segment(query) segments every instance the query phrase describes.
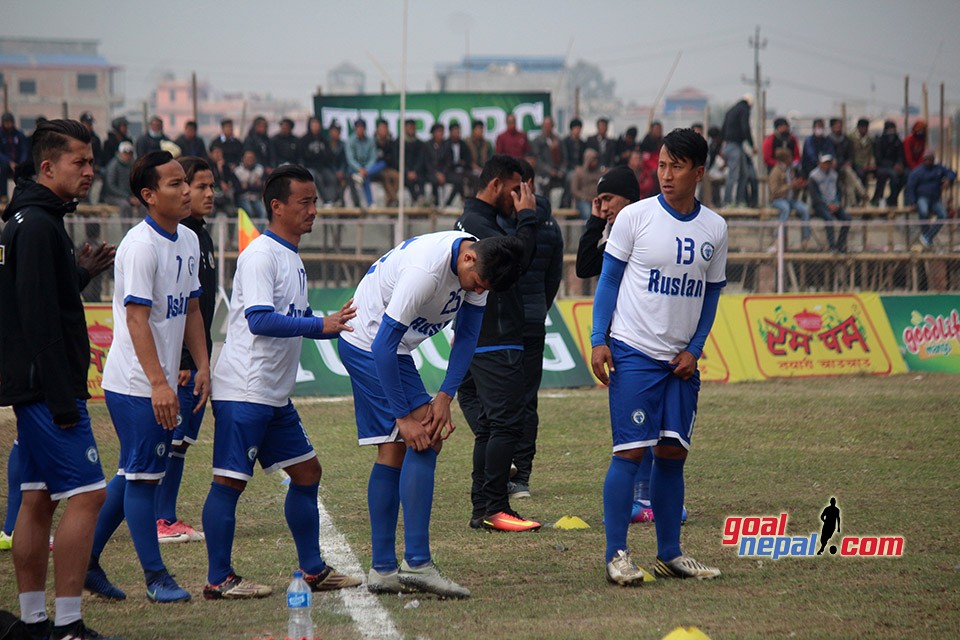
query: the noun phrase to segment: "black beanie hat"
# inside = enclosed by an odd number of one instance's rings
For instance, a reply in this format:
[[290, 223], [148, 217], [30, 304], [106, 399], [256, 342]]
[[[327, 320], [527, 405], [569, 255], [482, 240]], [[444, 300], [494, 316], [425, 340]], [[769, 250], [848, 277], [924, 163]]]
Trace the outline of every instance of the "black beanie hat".
[[631, 204], [640, 200], [640, 192], [638, 180], [632, 169], [627, 166], [617, 166], [604, 174], [599, 180], [597, 186], [597, 191], [598, 195], [608, 193], [626, 198]]

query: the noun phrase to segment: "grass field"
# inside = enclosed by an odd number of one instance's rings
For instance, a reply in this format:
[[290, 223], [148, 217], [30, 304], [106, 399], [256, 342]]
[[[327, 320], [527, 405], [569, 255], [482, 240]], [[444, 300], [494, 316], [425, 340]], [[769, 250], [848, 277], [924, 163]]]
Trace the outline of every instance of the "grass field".
[[[591, 525], [589, 530], [567, 531], [548, 528], [534, 534], [493, 534], [468, 529], [471, 434], [463, 421], [439, 458], [432, 530], [435, 558], [447, 574], [472, 589], [473, 597], [460, 603], [419, 598], [419, 608], [405, 608], [412, 598], [380, 597], [403, 637], [466, 640], [472, 638], [661, 638], [678, 625], [695, 625], [712, 638], [960, 638], [960, 536], [957, 532], [960, 491], [960, 407], [957, 377], [911, 375], [704, 386], [693, 450], [686, 467], [686, 502], [691, 518], [683, 530], [684, 550], [725, 572], [720, 580], [702, 583], [660, 580], [638, 589], [615, 588], [604, 581], [601, 491], [611, 447], [605, 391], [597, 389], [542, 394], [540, 445], [532, 481], [533, 498], [513, 504], [523, 514], [550, 524], [565, 515], [578, 515]], [[160, 606], [147, 603], [140, 572], [127, 531], [122, 527], [102, 558], [108, 574], [131, 596], [125, 603], [111, 603], [84, 597], [85, 618], [94, 628], [129, 638], [242, 639], [283, 634], [287, 620], [282, 595], [254, 602], [207, 602], [199, 598], [207, 564], [203, 544], [164, 545], [164, 561], [195, 597], [190, 604]], [[365, 568], [369, 567], [370, 548], [366, 509], [366, 482], [375, 452], [357, 447], [351, 402], [303, 401], [298, 406], [324, 466], [321, 499]], [[791, 514], [787, 534], [806, 535], [820, 530], [819, 514], [831, 496], [837, 497], [843, 535], [903, 535], [907, 543], [900, 559], [824, 557], [773, 561], [741, 558], [721, 541], [725, 516]], [[283, 489], [277, 477], [258, 474], [241, 499], [233, 564], [240, 573], [284, 591], [297, 557], [282, 517]], [[179, 516], [197, 525], [210, 479], [213, 422], [208, 416], [198, 444], [189, 452]], [[318, 635], [326, 639], [360, 637], [339, 594], [325, 594], [314, 601]], [[112, 474], [117, 455], [116, 439], [103, 406], [92, 406], [105, 472]], [[634, 559], [652, 570], [656, 539], [651, 525], [632, 525], [629, 538]], [[11, 555], [0, 554], [0, 607], [18, 610]], [[0, 411], [0, 451], [6, 452], [13, 438], [13, 413]], [[0, 465], [5, 478], [6, 454]]]

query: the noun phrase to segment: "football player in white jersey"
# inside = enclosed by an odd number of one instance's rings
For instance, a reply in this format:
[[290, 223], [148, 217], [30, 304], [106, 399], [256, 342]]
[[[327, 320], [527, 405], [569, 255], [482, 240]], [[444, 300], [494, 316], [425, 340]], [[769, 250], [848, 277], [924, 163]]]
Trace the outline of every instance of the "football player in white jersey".
[[695, 190], [703, 175], [707, 151], [706, 141], [691, 129], [676, 129], [665, 137], [657, 165], [662, 194], [624, 207], [610, 233], [594, 303], [592, 336], [592, 366], [597, 379], [610, 387], [609, 396], [614, 454], [604, 483], [603, 502], [606, 533], [606, 573], [608, 581], [622, 585], [641, 585], [645, 573], [632, 561], [626, 544], [635, 480], [646, 448], [655, 448], [650, 492], [657, 537], [657, 576], [704, 579], [718, 577], [721, 572], [682, 553], [680, 546], [680, 529], [684, 495], [683, 466], [691, 443], [700, 384], [697, 364], [715, 317], [720, 292], [725, 283], [727, 232], [725, 220], [695, 199]]
[[108, 484], [107, 501], [99, 516], [85, 587], [108, 598], [123, 599], [126, 594], [110, 583], [99, 563], [100, 553], [125, 517], [146, 578], [148, 599], [155, 602], [189, 601], [191, 595], [174, 581], [162, 562], [156, 530], [155, 507], [156, 487], [165, 474], [167, 455], [179, 413], [177, 385], [181, 347], [186, 344], [197, 366], [194, 393], [198, 396], [197, 411], [205, 404], [210, 388], [209, 362], [198, 298], [201, 292], [198, 273], [199, 245], [196, 234], [178, 222], [190, 212], [190, 189], [183, 169], [169, 152], [157, 151], [139, 157], [130, 174], [131, 189], [149, 211], [144, 220], [129, 231], [118, 248], [115, 264], [115, 290], [113, 302], [114, 340], [106, 362], [102, 384], [107, 405], [121, 444], [118, 475]]
[[[368, 578], [368, 590], [378, 593], [397, 593], [407, 590], [420, 590], [451, 598], [468, 598], [469, 590], [443, 576], [432, 561], [429, 542], [429, 528], [437, 457], [442, 443], [454, 430], [449, 407], [474, 355], [488, 292], [510, 288], [520, 275], [524, 244], [517, 238], [505, 236], [481, 240], [461, 231], [431, 233], [404, 241], [373, 264], [359, 284], [355, 298], [357, 318], [350, 323], [354, 330], [339, 337], [339, 355], [352, 380], [359, 445], [377, 445], [378, 453], [367, 488], [372, 538], [372, 566]], [[420, 343], [444, 329], [456, 317], [456, 328], [445, 379], [435, 399], [426, 392], [411, 355]], [[395, 548], [399, 506], [403, 505], [405, 549], [403, 562], [398, 566]]]
[[243, 251], [239, 258], [229, 310], [227, 336], [214, 370], [213, 406], [215, 418], [213, 481], [201, 515], [208, 553], [208, 583], [202, 591], [206, 599], [258, 598], [271, 594], [272, 588], [238, 576], [231, 565], [237, 502], [248, 481], [252, 478], [256, 460], [268, 473], [282, 468], [291, 478], [285, 504], [285, 515], [297, 549], [299, 564], [314, 592], [361, 585], [360, 579], [340, 574], [324, 563], [319, 546], [319, 517], [317, 499], [322, 467], [289, 396], [294, 390], [303, 337], [322, 339], [336, 337], [356, 314], [349, 302], [339, 311], [326, 317], [315, 316], [308, 302], [306, 271], [298, 253], [301, 236], [311, 231], [316, 214], [317, 191], [312, 175], [302, 166], [289, 164], [276, 169], [265, 182], [263, 197], [269, 220], [269, 228]]

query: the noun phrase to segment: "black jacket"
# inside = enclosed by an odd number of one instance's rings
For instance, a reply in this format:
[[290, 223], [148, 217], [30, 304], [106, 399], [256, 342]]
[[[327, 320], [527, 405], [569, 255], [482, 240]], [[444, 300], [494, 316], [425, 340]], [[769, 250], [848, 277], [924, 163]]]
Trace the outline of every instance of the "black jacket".
[[543, 196], [536, 195], [537, 207], [536, 211], [537, 223], [536, 250], [531, 265], [518, 282], [523, 300], [527, 336], [544, 333], [544, 325], [548, 311], [557, 295], [562, 278], [563, 264], [563, 238], [561, 229], [552, 215], [552, 210], [549, 200]]
[[607, 225], [607, 220], [591, 215], [587, 220], [579, 242], [576, 263], [576, 276], [584, 279], [599, 276], [602, 270], [603, 257], [606, 241], [601, 242], [604, 230]]
[[2, 218], [7, 223], [0, 235], [0, 301], [0, 387], [0, 405], [46, 402], [56, 424], [71, 424], [80, 420], [76, 399], [88, 399], [87, 376], [90, 363], [90, 350], [83, 305], [79, 291], [89, 282], [89, 274], [77, 266], [73, 243], [64, 226], [63, 216], [76, 208], [75, 202], [65, 203], [49, 189], [33, 181], [21, 180]]
[[[211, 330], [216, 303], [218, 288], [216, 266], [216, 260], [213, 241], [209, 233], [206, 229], [204, 219], [188, 216], [179, 223], [195, 232], [199, 240], [200, 260], [198, 273], [200, 285], [202, 290], [199, 299], [199, 305], [204, 326], [208, 359], [212, 358], [212, 345]], [[197, 367], [185, 344], [181, 355], [180, 370], [195, 370]]]
[[298, 145], [299, 139], [292, 134], [286, 136], [279, 133], [270, 138], [270, 153], [272, 166], [277, 167], [285, 163], [296, 163], [298, 156]]
[[188, 140], [185, 135], [181, 135], [174, 141], [181, 150], [181, 155], [197, 157], [208, 161], [206, 146], [202, 138], [195, 136], [192, 140]]
[[724, 118], [722, 129], [722, 135], [724, 142], [728, 142], [736, 144], [741, 144], [746, 141], [752, 146], [754, 146], [750, 124], [750, 114], [751, 106], [744, 100], [740, 100], [727, 112]]
[[260, 134], [251, 129], [243, 144], [243, 152], [251, 150], [255, 153], [258, 163], [266, 167], [272, 167], [270, 149], [270, 139], [264, 134]]
[[238, 138], [234, 137], [226, 139], [222, 134], [212, 140], [209, 146], [210, 149], [217, 148], [222, 148], [224, 160], [233, 168], [241, 164], [244, 149], [243, 144]]
[[[505, 291], [488, 293], [486, 307], [477, 346], [481, 347], [500, 346], [522, 346], [525, 318], [521, 293], [518, 284]], [[468, 198], [465, 203], [463, 213], [455, 224], [456, 229], [469, 233], [479, 239], [509, 235], [509, 228], [505, 229], [498, 220], [498, 211], [492, 206], [481, 200], [474, 198]], [[525, 209], [518, 213], [515, 235], [523, 241], [525, 249], [521, 269], [525, 273], [531, 264], [536, 248], [537, 224], [535, 210]]]

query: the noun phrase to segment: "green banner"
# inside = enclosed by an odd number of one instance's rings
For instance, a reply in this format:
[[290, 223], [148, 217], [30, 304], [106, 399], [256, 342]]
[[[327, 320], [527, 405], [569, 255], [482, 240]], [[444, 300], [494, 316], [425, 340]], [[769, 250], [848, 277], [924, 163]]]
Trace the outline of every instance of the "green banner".
[[960, 295], [916, 295], [912, 296], [880, 296], [902, 355], [909, 369], [913, 371], [960, 373]]
[[[430, 128], [436, 123], [443, 124], [446, 131], [451, 122], [459, 122], [464, 139], [469, 136], [472, 121], [477, 120], [484, 122], [485, 135], [491, 142], [506, 129], [506, 116], [512, 113], [517, 118], [517, 126], [532, 139], [538, 135], [544, 116], [551, 114], [550, 93], [501, 93], [409, 93], [406, 97], [406, 118], [416, 120], [418, 136], [425, 140], [430, 138]], [[345, 128], [345, 133], [352, 130], [354, 121], [359, 118], [365, 119], [369, 132], [378, 118], [386, 119], [392, 136], [397, 139], [400, 128], [400, 94], [382, 95], [314, 96], [315, 113], [325, 130], [334, 122]]]
[[[312, 340], [304, 339], [295, 392], [297, 396], [352, 395], [352, 390], [348, 374], [338, 358], [336, 340]], [[559, 312], [552, 308], [547, 321], [542, 388], [593, 386], [591, 375], [579, 354], [577, 347]], [[413, 355], [415, 362], [428, 391], [434, 393], [439, 389], [445, 376], [453, 331], [449, 326], [422, 343]], [[309, 293], [310, 306], [318, 313], [327, 314], [336, 311], [353, 295], [353, 288], [311, 289]]]

